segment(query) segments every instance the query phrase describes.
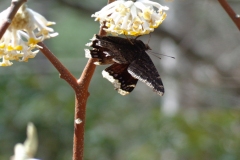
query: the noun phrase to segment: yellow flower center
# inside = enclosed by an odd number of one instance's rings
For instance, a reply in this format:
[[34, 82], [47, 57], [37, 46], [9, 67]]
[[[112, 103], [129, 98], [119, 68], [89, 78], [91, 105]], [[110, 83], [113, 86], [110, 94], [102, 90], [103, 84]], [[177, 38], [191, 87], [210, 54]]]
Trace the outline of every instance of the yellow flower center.
[[33, 38], [29, 38], [28, 43], [28, 45], [32, 46], [36, 46], [36, 44], [40, 41]]
[[5, 48], [5, 44], [3, 43], [1, 43], [0, 46], [1, 49], [4, 49]]
[[13, 48], [16, 50], [21, 51], [23, 50], [23, 47], [20, 45], [17, 46]]
[[150, 20], [151, 20], [152, 11], [148, 8], [146, 8], [143, 13], [143, 17], [144, 19], [149, 21]]
[[15, 48], [11, 46], [7, 46], [7, 51], [13, 51], [14, 49]]

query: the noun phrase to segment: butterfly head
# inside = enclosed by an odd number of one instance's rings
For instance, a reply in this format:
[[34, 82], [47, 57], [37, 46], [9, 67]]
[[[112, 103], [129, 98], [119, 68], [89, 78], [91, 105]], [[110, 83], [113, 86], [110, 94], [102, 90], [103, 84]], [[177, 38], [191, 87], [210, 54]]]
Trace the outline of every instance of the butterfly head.
[[151, 49], [148, 44], [144, 44], [141, 40], [136, 40], [132, 42], [134, 42], [134, 46], [135, 45], [143, 50], [148, 51], [146, 50], [151, 50]]

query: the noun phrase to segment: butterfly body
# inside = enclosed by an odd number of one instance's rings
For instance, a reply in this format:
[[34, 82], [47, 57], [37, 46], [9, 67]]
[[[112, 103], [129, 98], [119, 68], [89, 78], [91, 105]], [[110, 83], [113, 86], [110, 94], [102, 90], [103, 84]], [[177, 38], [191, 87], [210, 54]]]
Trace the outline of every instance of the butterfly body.
[[104, 78], [108, 79], [113, 84], [115, 88], [120, 94], [125, 95], [131, 92], [135, 88], [136, 84], [139, 80], [145, 83], [156, 92], [161, 96], [163, 95], [164, 91], [163, 85], [160, 76], [157, 71], [153, 63], [148, 55], [146, 51], [150, 49], [149, 46], [144, 44], [141, 40], [131, 39], [126, 39], [119, 37], [107, 36], [103, 36], [95, 35], [87, 45], [94, 48], [91, 50], [85, 50], [86, 58], [97, 58], [96, 65], [100, 65], [113, 64], [105, 69], [102, 73]]

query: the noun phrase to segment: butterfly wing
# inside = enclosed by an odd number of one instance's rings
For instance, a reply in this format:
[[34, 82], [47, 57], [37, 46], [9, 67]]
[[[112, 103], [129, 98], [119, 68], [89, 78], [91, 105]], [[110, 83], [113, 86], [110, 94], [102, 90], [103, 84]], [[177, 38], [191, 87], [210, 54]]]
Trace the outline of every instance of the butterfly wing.
[[142, 52], [140, 57], [132, 62], [129, 66], [128, 68], [128, 72], [134, 77], [145, 83], [156, 92], [161, 96], [164, 94], [164, 89], [162, 81], [158, 72], [149, 56], [148, 56], [146, 52]]
[[114, 63], [114, 64], [105, 69], [102, 73], [103, 77], [107, 79], [113, 84], [115, 89], [122, 95], [126, 95], [130, 93], [135, 87], [138, 80], [139, 79], [136, 79], [129, 74], [127, 69], [129, 64], [120, 64]]
[[96, 58], [97, 60], [97, 61], [93, 63], [96, 65], [102, 65], [111, 64], [115, 62], [113, 61], [111, 56], [107, 56], [104, 52], [106, 51], [106, 49], [100, 48], [95, 48], [91, 50], [87, 49], [85, 49], [85, 57], [88, 58]]
[[112, 57], [113, 61], [120, 64], [125, 64], [129, 63], [135, 58], [136, 54], [135, 50], [132, 49], [134, 48], [133, 43], [132, 43], [128, 40], [123, 38], [117, 37], [107, 36], [103, 36], [95, 35], [92, 40], [94, 44], [98, 47], [103, 48], [105, 49], [104, 53], [108, 56]]

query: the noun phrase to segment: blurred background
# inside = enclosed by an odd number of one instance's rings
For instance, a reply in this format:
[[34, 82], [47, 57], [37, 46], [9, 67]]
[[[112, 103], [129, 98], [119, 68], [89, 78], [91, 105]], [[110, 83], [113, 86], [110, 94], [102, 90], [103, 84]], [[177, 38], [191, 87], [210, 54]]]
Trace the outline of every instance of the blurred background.
[[[147, 35], [140, 37], [143, 42], [148, 43], [154, 52], [176, 57], [174, 59], [162, 56], [160, 60], [150, 55], [161, 76], [166, 92], [161, 98], [143, 83], [139, 82], [135, 89], [130, 95], [122, 96], [114, 90], [112, 84], [102, 77], [101, 72], [107, 66], [98, 66], [91, 82], [89, 90], [91, 95], [88, 100], [85, 139], [85, 160], [199, 160], [240, 160], [240, 69], [240, 34], [237, 28], [216, 0], [211, 0], [154, 0], [171, 8], [167, 13], [167, 18], [151, 36]], [[66, 160], [72, 158], [73, 121], [74, 113], [74, 92], [64, 80], [60, 79], [57, 71], [42, 54], [38, 53], [35, 59], [30, 59], [28, 63], [16, 62], [10, 67], [0, 67], [0, 160], [7, 160], [13, 153], [14, 144], [25, 141], [26, 135], [26, 127], [28, 122], [33, 122], [38, 129], [39, 143], [38, 153], [35, 157], [44, 160]], [[102, 8], [108, 2], [104, 0], [32, 0], [28, 2], [28, 7], [42, 14], [49, 20], [58, 23], [52, 28], [60, 34], [55, 38], [45, 41], [46, 45], [75, 76], [79, 77], [87, 61], [84, 54], [85, 45], [94, 34], [98, 33], [99, 25], [90, 15]], [[240, 12], [240, 0], [235, 0], [228, 1], [236, 12]], [[10, 5], [11, 0], [1, 0], [0, 5], [1, 12]]]

